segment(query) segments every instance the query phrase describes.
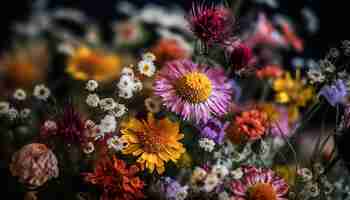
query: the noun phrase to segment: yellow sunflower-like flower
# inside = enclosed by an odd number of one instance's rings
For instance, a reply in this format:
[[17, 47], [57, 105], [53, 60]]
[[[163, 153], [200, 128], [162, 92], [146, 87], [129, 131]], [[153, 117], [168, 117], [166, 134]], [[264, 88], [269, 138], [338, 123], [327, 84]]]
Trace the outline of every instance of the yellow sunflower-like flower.
[[290, 73], [286, 73], [281, 77], [275, 80], [273, 84], [273, 88], [276, 93], [275, 98], [277, 103], [285, 104], [289, 104], [288, 112], [289, 110], [289, 117], [290, 121], [295, 121], [299, 116], [299, 107], [303, 107], [307, 105], [307, 104], [314, 99], [315, 95], [313, 87], [306, 84], [300, 77], [300, 72], [298, 69], [296, 72], [296, 77], [293, 79]]
[[170, 160], [176, 163], [181, 156], [185, 151], [183, 144], [179, 141], [185, 136], [179, 132], [179, 124], [171, 121], [167, 118], [164, 118], [160, 120], [155, 119], [152, 114], [148, 114], [147, 121], [141, 121], [135, 118], [133, 118], [122, 124], [121, 137], [128, 143], [127, 147], [123, 150], [123, 154], [131, 154], [134, 156], [138, 157], [137, 162], [140, 163], [143, 168], [148, 168], [152, 173], [155, 168], [158, 174], [162, 174], [165, 170], [164, 164]]
[[85, 46], [82, 46], [75, 50], [74, 54], [69, 58], [66, 70], [67, 74], [68, 73], [74, 78], [78, 80], [89, 80], [91, 79], [99, 81], [107, 81], [117, 77], [120, 73], [121, 69], [121, 61], [119, 57], [110, 53], [106, 52], [101, 49], [91, 49]]

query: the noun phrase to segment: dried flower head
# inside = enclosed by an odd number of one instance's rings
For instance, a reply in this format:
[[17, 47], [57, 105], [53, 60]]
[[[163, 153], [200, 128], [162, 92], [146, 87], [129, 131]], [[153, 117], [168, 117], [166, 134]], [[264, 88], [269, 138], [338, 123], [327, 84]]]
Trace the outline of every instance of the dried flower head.
[[48, 149], [46, 145], [37, 143], [33, 143], [27, 145], [23, 147], [17, 152], [13, 155], [11, 164], [10, 165], [10, 170], [13, 176], [19, 176], [19, 181], [25, 184], [30, 188], [36, 188], [41, 186], [49, 180], [58, 177], [59, 171], [58, 166], [58, 162], [56, 157], [50, 149]]

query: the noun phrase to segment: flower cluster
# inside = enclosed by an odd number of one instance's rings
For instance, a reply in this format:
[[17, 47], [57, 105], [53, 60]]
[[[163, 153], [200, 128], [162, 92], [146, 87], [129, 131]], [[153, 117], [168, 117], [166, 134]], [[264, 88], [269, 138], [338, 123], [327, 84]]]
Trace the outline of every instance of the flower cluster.
[[[130, 1], [117, 1], [113, 22], [105, 18], [102, 24], [97, 16], [93, 20], [83, 11], [56, 7], [46, 8], [45, 1], [37, 1], [28, 20], [13, 26], [13, 47], [0, 56], [0, 150], [4, 166], [8, 167], [10, 174], [22, 184], [26, 199], [51, 196], [51, 192], [64, 192], [65, 199], [135, 200], [142, 199], [187, 200], [249, 200], [350, 199], [350, 158], [348, 152], [350, 137], [349, 69], [350, 41], [343, 41], [340, 47], [332, 48], [319, 63], [303, 54], [304, 49], [310, 50], [309, 39], [300, 37], [307, 33], [311, 36], [317, 28], [314, 21], [304, 21], [306, 26], [296, 26], [293, 18], [278, 13], [277, 8], [282, 1], [255, 0], [251, 1], [227, 1], [219, 5], [195, 1], [187, 15], [180, 7], [136, 6]], [[309, 8], [305, 7], [300, 13], [306, 20], [315, 20]], [[272, 7], [275, 13], [268, 13], [265, 7]], [[236, 33], [236, 19], [240, 27]]]

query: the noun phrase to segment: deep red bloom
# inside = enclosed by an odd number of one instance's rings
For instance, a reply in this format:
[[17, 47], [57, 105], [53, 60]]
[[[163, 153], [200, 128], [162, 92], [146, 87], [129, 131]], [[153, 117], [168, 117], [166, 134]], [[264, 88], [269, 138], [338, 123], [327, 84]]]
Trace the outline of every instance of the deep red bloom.
[[251, 48], [246, 45], [242, 43], [237, 44], [235, 43], [234, 43], [226, 49], [229, 59], [230, 63], [234, 70], [235, 71], [237, 71], [247, 67], [250, 65], [253, 59], [253, 52]]
[[63, 113], [56, 122], [57, 124], [57, 136], [62, 137], [66, 142], [71, 143], [76, 143], [81, 144], [87, 141], [86, 133], [87, 129], [85, 125], [85, 121], [82, 117], [81, 114], [76, 111], [73, 106], [68, 106], [64, 109]]
[[193, 4], [189, 19], [190, 28], [193, 33], [203, 42], [208, 46], [215, 44], [224, 44], [231, 39], [232, 39], [233, 33], [234, 22], [234, 18], [231, 12], [227, 8], [215, 6], [208, 6], [201, 4]]
[[108, 157], [102, 157], [98, 162], [95, 168], [93, 173], [85, 173], [85, 181], [99, 186], [103, 191], [103, 193], [99, 200], [130, 200], [143, 199], [144, 197], [142, 190], [144, 186], [144, 182], [138, 177], [134, 175], [140, 171], [138, 167], [134, 165], [128, 167], [123, 160], [119, 160], [114, 155], [112, 159]]

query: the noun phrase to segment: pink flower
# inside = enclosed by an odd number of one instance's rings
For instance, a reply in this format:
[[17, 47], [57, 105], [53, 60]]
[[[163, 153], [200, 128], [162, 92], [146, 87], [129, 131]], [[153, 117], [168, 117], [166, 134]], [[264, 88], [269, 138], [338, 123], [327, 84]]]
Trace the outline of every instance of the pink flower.
[[57, 159], [53, 152], [49, 149], [48, 149], [46, 145], [37, 143], [33, 143], [27, 145], [23, 147], [17, 152], [12, 156], [12, 161], [10, 165], [10, 171], [13, 176], [18, 176], [20, 182], [26, 184], [31, 188], [36, 188], [46, 183], [49, 179], [58, 177], [59, 174], [58, 163]]
[[244, 166], [242, 168], [244, 176], [240, 180], [236, 180], [232, 181], [231, 186], [232, 191], [234, 195], [234, 199], [245, 200], [286, 200], [285, 196], [287, 195], [288, 191], [288, 184], [280, 177], [275, 174], [272, 170], [263, 168], [257, 168], [253, 166]]
[[164, 105], [170, 110], [182, 116], [186, 120], [193, 120], [198, 123], [201, 122], [206, 123], [212, 115], [217, 116], [221, 116], [227, 113], [231, 101], [232, 91], [233, 93], [232, 85], [225, 76], [223, 70], [216, 68], [198, 65], [189, 60], [177, 60], [167, 63], [159, 72], [155, 80], [154, 91], [156, 95], [160, 96]]

